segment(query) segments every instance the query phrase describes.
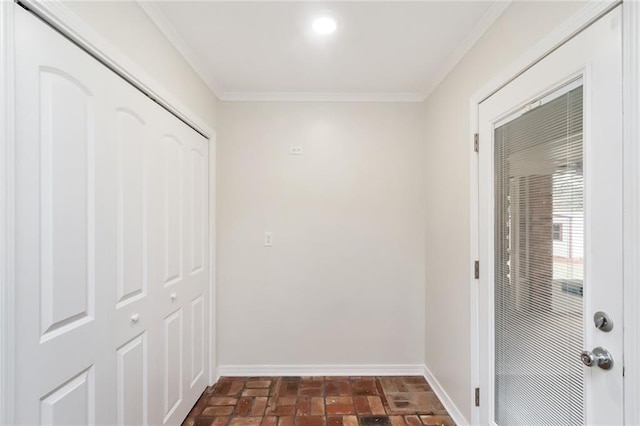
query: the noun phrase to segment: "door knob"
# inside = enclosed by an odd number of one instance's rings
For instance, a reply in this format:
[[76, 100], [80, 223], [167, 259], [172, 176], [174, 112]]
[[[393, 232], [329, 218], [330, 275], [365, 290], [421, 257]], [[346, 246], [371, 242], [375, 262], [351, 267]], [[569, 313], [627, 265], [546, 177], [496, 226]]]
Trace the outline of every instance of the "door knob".
[[597, 366], [605, 370], [611, 369], [613, 365], [613, 358], [609, 352], [605, 349], [601, 347], [597, 347], [591, 351], [583, 351], [581, 355], [581, 359], [584, 365], [590, 367], [598, 365]]

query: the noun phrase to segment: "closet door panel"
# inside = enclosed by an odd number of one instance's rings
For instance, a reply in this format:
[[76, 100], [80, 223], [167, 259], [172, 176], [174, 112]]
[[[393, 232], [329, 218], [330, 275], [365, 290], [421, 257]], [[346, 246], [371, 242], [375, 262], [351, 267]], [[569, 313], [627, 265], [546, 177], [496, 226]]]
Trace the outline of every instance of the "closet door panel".
[[91, 368], [82, 372], [75, 377], [61, 385], [44, 397], [41, 401], [40, 417], [42, 424], [50, 425], [74, 425], [91, 424], [95, 419], [94, 400], [95, 385], [93, 375], [93, 371]]
[[[148, 137], [146, 129], [146, 123], [142, 117], [131, 110], [120, 106], [115, 110], [116, 124], [116, 143], [118, 154], [117, 182], [118, 188], [117, 198], [118, 210], [117, 224], [118, 242], [118, 269], [117, 302], [120, 306], [146, 296], [146, 202], [146, 162], [144, 156], [145, 147]], [[123, 98], [122, 103], [127, 103]]]
[[148, 398], [147, 372], [148, 358], [147, 333], [143, 332], [116, 350], [117, 363], [116, 375], [117, 379], [117, 394], [116, 419], [118, 425], [144, 425], [148, 424], [147, 416]]
[[207, 317], [205, 311], [205, 302], [204, 295], [200, 295], [191, 301], [190, 306], [189, 342], [190, 348], [190, 358], [188, 367], [190, 372], [190, 377], [189, 389], [195, 388], [204, 376], [205, 366], [205, 357], [204, 357], [206, 345], [205, 336], [205, 322]]
[[187, 174], [189, 206], [190, 214], [185, 218], [190, 250], [186, 264], [190, 271], [185, 287], [190, 301], [189, 332], [191, 357], [187, 360], [189, 369], [192, 373], [188, 385], [189, 391], [192, 397], [199, 395], [206, 386], [207, 372], [206, 361], [203, 355], [207, 343], [205, 339], [209, 332], [208, 323], [209, 317], [204, 312], [209, 312], [208, 295], [209, 274], [208, 261], [208, 166], [208, 141], [197, 133], [191, 132], [188, 137], [187, 142], [189, 157]]
[[164, 287], [182, 283], [183, 279], [183, 251], [184, 243], [183, 214], [185, 206], [184, 193], [184, 142], [181, 136], [171, 132], [163, 135], [162, 142], [165, 169], [164, 176], [164, 201], [163, 216], [164, 222], [163, 226], [164, 246], [165, 251], [164, 256], [165, 276]]
[[184, 343], [183, 334], [184, 329], [183, 320], [183, 309], [179, 307], [176, 311], [167, 316], [164, 320], [164, 328], [163, 339], [164, 343], [163, 354], [163, 393], [163, 423], [168, 423], [176, 412], [176, 419], [183, 417], [181, 413], [184, 410], [183, 397], [184, 388], [182, 384], [183, 380], [183, 372]]
[[107, 82], [108, 92], [108, 109], [107, 113], [111, 131], [110, 136], [112, 149], [116, 160], [112, 172], [114, 187], [112, 194], [114, 214], [114, 241], [117, 275], [109, 288], [110, 326], [107, 334], [109, 345], [109, 366], [116, 374], [117, 379], [110, 389], [116, 400], [111, 400], [110, 405], [116, 408], [113, 412], [113, 423], [121, 425], [144, 425], [151, 423], [151, 413], [160, 409], [160, 394], [157, 390], [156, 368], [150, 354], [157, 353], [160, 339], [160, 325], [153, 315], [153, 301], [158, 295], [149, 284], [149, 276], [153, 273], [149, 261], [149, 246], [154, 244], [154, 237], [150, 231], [150, 217], [154, 214], [150, 208], [149, 191], [150, 145], [153, 141], [153, 109], [149, 99], [118, 76], [110, 74]]
[[154, 145], [155, 154], [160, 160], [156, 169], [157, 177], [153, 179], [154, 195], [158, 209], [155, 223], [161, 237], [153, 247], [153, 262], [164, 272], [156, 282], [155, 286], [161, 294], [155, 307], [158, 315], [165, 324], [162, 349], [164, 362], [162, 366], [164, 424], [172, 424], [182, 421], [207, 385], [208, 368], [205, 356], [208, 346], [204, 336], [208, 336], [208, 268], [204, 260], [207, 255], [206, 235], [207, 227], [203, 219], [207, 217], [207, 163], [203, 161], [207, 141], [175, 117], [158, 107], [156, 112], [159, 125], [158, 143]]
[[192, 276], [203, 271], [205, 261], [204, 254], [206, 250], [205, 246], [207, 240], [205, 232], [206, 228], [207, 197], [206, 190], [208, 177], [205, 173], [206, 169], [206, 158], [201, 150], [191, 147], [189, 154], [189, 158], [190, 166], [188, 170], [189, 176], [189, 219], [190, 225], [189, 229], [191, 242], [189, 253], [189, 269]]
[[42, 339], [47, 340], [89, 321], [94, 313], [94, 296], [95, 288], [92, 246], [95, 239], [93, 227], [93, 207], [90, 202], [95, 198], [93, 173], [95, 137], [90, 121], [95, 112], [95, 101], [91, 92], [70, 75], [59, 69], [40, 69], [40, 117], [42, 124], [40, 138], [40, 152], [41, 174], [40, 184], [41, 230], [41, 327]]
[[102, 338], [107, 324], [104, 291], [111, 277], [107, 214], [98, 207], [107, 202], [101, 189], [106, 183], [109, 158], [105, 156], [104, 87], [105, 71], [101, 65], [24, 10], [16, 8], [16, 212], [16, 318], [15, 375], [15, 419], [18, 424], [56, 424], [72, 421], [91, 423], [104, 420], [104, 412], [96, 401], [104, 396], [99, 385], [107, 375]]

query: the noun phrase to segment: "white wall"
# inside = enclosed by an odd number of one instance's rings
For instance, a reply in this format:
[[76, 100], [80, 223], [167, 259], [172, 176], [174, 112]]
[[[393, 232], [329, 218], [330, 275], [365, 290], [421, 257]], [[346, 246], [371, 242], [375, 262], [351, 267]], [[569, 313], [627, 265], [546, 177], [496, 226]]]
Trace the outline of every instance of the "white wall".
[[217, 103], [217, 98], [168, 40], [135, 2], [129, 1], [64, 1], [64, 5], [92, 27], [134, 62], [208, 125], [215, 130]]
[[[220, 103], [218, 160], [218, 229], [219, 365], [423, 364], [424, 354], [424, 220], [426, 206], [423, 127], [424, 115], [421, 104], [333, 103]], [[274, 247], [263, 247], [263, 231], [274, 232]], [[288, 155], [290, 144], [303, 146], [303, 156]]]
[[470, 264], [470, 177], [469, 164], [471, 133], [469, 103], [472, 95], [583, 6], [583, 2], [514, 2], [494, 25], [470, 51], [426, 101], [426, 152], [425, 161], [428, 207], [426, 217], [426, 335], [425, 363], [467, 419], [471, 418], [471, 404], [472, 386], [470, 374]]

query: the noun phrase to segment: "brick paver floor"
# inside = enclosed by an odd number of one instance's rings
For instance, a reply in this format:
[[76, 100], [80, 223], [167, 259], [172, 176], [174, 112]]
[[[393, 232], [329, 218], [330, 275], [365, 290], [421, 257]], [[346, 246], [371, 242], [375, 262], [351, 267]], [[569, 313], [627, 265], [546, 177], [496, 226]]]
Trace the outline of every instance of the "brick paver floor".
[[363, 377], [222, 377], [217, 383], [206, 390], [183, 422], [184, 426], [376, 426], [449, 426], [455, 424], [424, 378], [419, 376], [397, 377]]

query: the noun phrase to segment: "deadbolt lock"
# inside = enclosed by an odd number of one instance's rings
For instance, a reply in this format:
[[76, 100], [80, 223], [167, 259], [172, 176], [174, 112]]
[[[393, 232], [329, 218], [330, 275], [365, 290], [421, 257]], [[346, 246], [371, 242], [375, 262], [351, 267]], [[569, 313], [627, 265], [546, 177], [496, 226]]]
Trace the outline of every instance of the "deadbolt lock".
[[595, 327], [604, 332], [610, 332], [613, 328], [613, 322], [611, 318], [607, 313], [602, 311], [599, 311], [594, 314], [594, 321]]

